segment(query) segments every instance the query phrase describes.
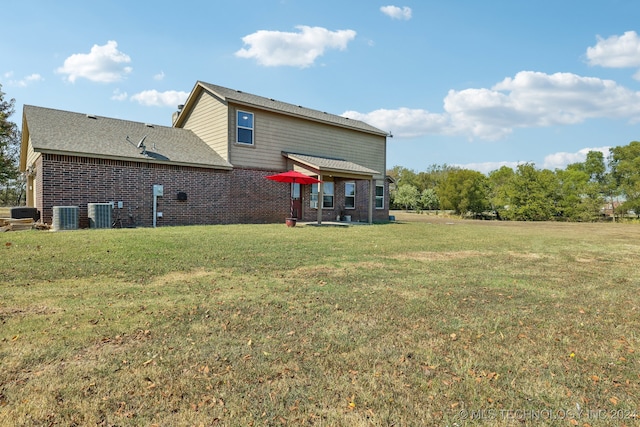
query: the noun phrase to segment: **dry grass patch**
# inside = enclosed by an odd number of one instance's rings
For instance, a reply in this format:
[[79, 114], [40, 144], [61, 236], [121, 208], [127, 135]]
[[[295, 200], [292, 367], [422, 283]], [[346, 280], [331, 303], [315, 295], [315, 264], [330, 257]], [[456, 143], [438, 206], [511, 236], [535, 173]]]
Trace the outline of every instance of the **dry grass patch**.
[[202, 268], [192, 271], [185, 272], [183, 271], [178, 271], [170, 272], [161, 276], [157, 277], [153, 280], [152, 285], [159, 286], [170, 284], [183, 283], [187, 283], [203, 279], [209, 279], [221, 276], [219, 272], [206, 271]]
[[8, 307], [0, 306], [0, 321], [12, 316], [27, 316], [40, 315], [53, 314], [57, 311], [55, 308], [44, 306], [37, 306], [15, 307]]
[[399, 254], [390, 258], [395, 259], [409, 259], [419, 261], [445, 261], [471, 257], [488, 256], [488, 254], [477, 251], [466, 251], [444, 252], [428, 252], [415, 252]]
[[531, 260], [535, 260], [542, 259], [543, 257], [544, 256], [538, 253], [525, 253], [509, 251], [508, 254], [512, 257]]

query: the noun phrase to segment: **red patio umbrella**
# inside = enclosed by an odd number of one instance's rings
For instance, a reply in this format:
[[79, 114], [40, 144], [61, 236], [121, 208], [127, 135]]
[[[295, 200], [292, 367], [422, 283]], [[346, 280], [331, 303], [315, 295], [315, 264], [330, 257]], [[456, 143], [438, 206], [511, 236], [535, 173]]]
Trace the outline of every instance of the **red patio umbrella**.
[[[296, 183], [305, 185], [308, 184], [320, 183], [322, 181], [315, 178], [293, 170], [269, 176], [266, 176], [267, 179], [279, 182], [292, 183]], [[291, 199], [291, 205], [290, 209], [291, 213], [291, 217], [293, 217], [293, 196]]]

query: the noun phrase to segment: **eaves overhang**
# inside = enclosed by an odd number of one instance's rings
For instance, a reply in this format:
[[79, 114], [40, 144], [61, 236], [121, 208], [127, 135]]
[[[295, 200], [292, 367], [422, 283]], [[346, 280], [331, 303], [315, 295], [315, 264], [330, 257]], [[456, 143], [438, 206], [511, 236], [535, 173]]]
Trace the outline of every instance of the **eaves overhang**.
[[103, 155], [94, 153], [78, 152], [50, 149], [34, 149], [35, 152], [43, 154], [48, 154], [92, 158], [111, 160], [139, 163], [160, 164], [174, 166], [179, 166], [200, 168], [224, 170], [232, 170], [233, 166], [229, 163], [224, 165], [218, 164], [187, 162], [165, 160], [159, 156], [154, 157], [154, 153], [150, 152], [148, 156], [142, 155], [138, 157], [124, 156]]

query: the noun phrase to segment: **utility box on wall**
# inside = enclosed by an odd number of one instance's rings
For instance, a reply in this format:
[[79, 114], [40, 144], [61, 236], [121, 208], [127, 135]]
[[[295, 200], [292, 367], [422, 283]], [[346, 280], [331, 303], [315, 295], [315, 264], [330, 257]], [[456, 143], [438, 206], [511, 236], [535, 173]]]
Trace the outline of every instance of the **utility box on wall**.
[[155, 184], [153, 186], [153, 194], [154, 196], [163, 197], [163, 185], [159, 185]]

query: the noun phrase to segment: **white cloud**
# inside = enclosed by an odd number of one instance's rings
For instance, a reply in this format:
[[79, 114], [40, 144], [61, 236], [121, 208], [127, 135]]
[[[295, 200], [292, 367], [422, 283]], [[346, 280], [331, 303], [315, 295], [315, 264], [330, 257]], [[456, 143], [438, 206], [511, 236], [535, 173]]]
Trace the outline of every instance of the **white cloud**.
[[445, 110], [449, 114], [456, 129], [474, 137], [489, 139], [498, 139], [511, 132], [514, 128], [543, 127], [581, 123], [590, 118], [640, 118], [640, 93], [618, 86], [614, 81], [588, 77], [584, 77], [569, 73], [556, 73], [551, 75], [538, 72], [522, 71], [512, 78], [507, 78], [490, 89], [469, 89], [461, 91], [450, 91], [445, 100]]
[[184, 104], [189, 94], [188, 92], [178, 91], [170, 91], [160, 92], [156, 90], [147, 90], [131, 96], [130, 100], [146, 106], [166, 106], [175, 107], [180, 104]]
[[412, 9], [406, 6], [401, 8], [397, 6], [389, 5], [388, 6], [384, 6], [380, 8], [381, 12], [390, 17], [394, 19], [405, 20], [410, 20], [412, 17]]
[[599, 151], [603, 153], [605, 160], [608, 156], [610, 147], [604, 146], [605, 147], [585, 148], [573, 153], [565, 152], [558, 152], [545, 156], [542, 168], [553, 170], [557, 168], [562, 169], [566, 168], [566, 166], [573, 163], [584, 162], [589, 151]]
[[[39, 82], [45, 79], [39, 74], [35, 73], [30, 75], [26, 76], [22, 79], [18, 80], [9, 80], [8, 83], [10, 86], [25, 87], [29, 86], [30, 84]], [[8, 78], [12, 76], [14, 72], [5, 73], [5, 77]]]
[[68, 75], [68, 80], [73, 83], [78, 78], [85, 78], [91, 81], [105, 83], [109, 83], [119, 81], [132, 71], [132, 68], [126, 65], [131, 62], [131, 57], [117, 50], [117, 42], [113, 41], [108, 41], [105, 45], [101, 46], [97, 45], [93, 45], [89, 54], [73, 54], [64, 61], [64, 65], [55, 71], [59, 73]]
[[129, 97], [128, 96], [127, 92], [120, 92], [120, 90], [118, 89], [114, 90], [112, 97], [111, 98], [111, 99], [117, 101], [123, 101], [127, 99]]
[[623, 68], [636, 67], [640, 66], [640, 38], [635, 31], [627, 31], [621, 36], [614, 35], [604, 40], [601, 36], [596, 37], [598, 41], [596, 45], [587, 49], [586, 55], [590, 65], [594, 65], [611, 68]]
[[457, 135], [488, 140], [502, 139], [518, 128], [530, 128], [577, 124], [595, 118], [627, 119], [632, 122], [640, 121], [640, 94], [617, 84], [613, 81], [567, 73], [544, 74], [539, 72], [523, 71], [498, 83], [491, 88], [471, 88], [458, 91], [451, 89], [444, 99], [444, 113], [432, 113], [418, 109], [401, 108], [394, 110], [377, 110], [369, 113], [347, 112], [343, 115], [364, 121], [383, 130], [392, 130], [398, 137], [412, 137], [430, 134]]
[[323, 55], [326, 49], [334, 49], [345, 50], [349, 41], [355, 38], [356, 32], [352, 30], [345, 30], [331, 31], [321, 27], [297, 26], [299, 33], [261, 30], [242, 38], [243, 43], [250, 47], [238, 50], [235, 55], [242, 58], [255, 58], [259, 64], [265, 66], [293, 66], [303, 68], [311, 66], [319, 56]]
[[444, 115], [431, 113], [426, 110], [420, 109], [399, 108], [394, 110], [382, 109], [376, 110], [365, 114], [354, 111], [345, 111], [342, 116], [357, 120], [363, 121], [379, 128], [379, 129], [392, 132], [394, 136], [402, 138], [409, 138], [421, 136], [427, 134], [437, 134], [446, 133], [446, 129], [450, 124]]
[[153, 76], [154, 80], [159, 81], [163, 80], [165, 76], [165, 75], [164, 71], [159, 71], [161, 72]]

